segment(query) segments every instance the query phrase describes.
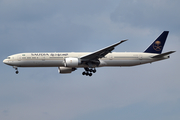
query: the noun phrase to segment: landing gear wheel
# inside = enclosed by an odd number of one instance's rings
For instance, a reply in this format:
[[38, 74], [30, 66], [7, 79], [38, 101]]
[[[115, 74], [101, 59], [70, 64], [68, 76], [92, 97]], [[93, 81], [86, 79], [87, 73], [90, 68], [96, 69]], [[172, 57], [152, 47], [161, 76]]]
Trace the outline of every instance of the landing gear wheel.
[[85, 67], [84, 70], [85, 70], [82, 74], [82, 75], [91, 76], [93, 75], [94, 72], [95, 74], [96, 70], [95, 68], [91, 68]]
[[92, 73], [89, 73], [89, 76], [92, 76]]
[[17, 66], [13, 66], [13, 67], [16, 71], [15, 72], [17, 75], [19, 72]]
[[83, 72], [82, 75], [85, 75], [87, 73]]
[[89, 71], [89, 68], [86, 67], [85, 69], [84, 67], [85, 71]]
[[90, 74], [87, 72], [86, 75], [87, 76]]
[[96, 69], [95, 69], [91, 72], [96, 73]]
[[18, 71], [14, 72], [17, 74], [20, 72]]

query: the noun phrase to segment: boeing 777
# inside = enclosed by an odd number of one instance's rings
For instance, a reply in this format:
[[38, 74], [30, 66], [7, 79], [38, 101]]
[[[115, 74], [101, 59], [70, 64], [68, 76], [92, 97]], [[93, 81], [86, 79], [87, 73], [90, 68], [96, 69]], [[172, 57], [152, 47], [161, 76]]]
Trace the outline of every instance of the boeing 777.
[[143, 64], [150, 63], [162, 60], [169, 58], [169, 54], [176, 52], [174, 51], [170, 51], [165, 53], [161, 53], [163, 49], [166, 39], [168, 35], [169, 31], [164, 31], [145, 51], [141, 53], [137, 52], [112, 52], [115, 48], [117, 46], [122, 43], [126, 41], [127, 40], [123, 40], [110, 46], [104, 48], [94, 52], [89, 53], [85, 52], [58, 52], [50, 53], [46, 52], [42, 53], [35, 52], [37, 53], [21, 53], [12, 55], [3, 60], [3, 63], [14, 67], [17, 75], [19, 73], [18, 68], [19, 67], [58, 67], [58, 72], [63, 74], [66, 73], [70, 73], [78, 68], [84, 68], [85, 71], [81, 74], [88, 76], [92, 76], [92, 74], [96, 72], [96, 67], [115, 66], [134, 66]]

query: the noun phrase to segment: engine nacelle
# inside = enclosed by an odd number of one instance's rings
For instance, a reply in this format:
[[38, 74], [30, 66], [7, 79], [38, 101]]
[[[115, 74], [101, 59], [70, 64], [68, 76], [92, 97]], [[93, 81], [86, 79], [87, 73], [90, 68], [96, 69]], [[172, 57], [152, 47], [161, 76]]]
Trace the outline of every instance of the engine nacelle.
[[58, 67], [58, 72], [62, 74], [68, 73], [72, 73], [71, 72], [76, 70], [76, 68], [66, 67]]
[[64, 61], [64, 66], [67, 67], [76, 67], [81, 63], [80, 59], [76, 58], [65, 58]]

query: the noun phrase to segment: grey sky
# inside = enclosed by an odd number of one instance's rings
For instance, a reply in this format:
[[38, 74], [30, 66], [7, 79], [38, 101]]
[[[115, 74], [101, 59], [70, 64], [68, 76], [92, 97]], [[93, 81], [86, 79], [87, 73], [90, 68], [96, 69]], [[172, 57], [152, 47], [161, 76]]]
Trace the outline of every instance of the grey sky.
[[178, 51], [171, 55], [170, 59], [150, 64], [135, 67], [99, 68], [96, 74], [91, 77], [86, 77], [81, 75], [83, 69], [79, 69], [71, 74], [67, 75], [62, 75], [57, 72], [57, 68], [19, 68], [20, 73], [17, 76], [13, 68], [5, 65], [1, 62], [0, 67], [1, 71], [0, 76], [0, 119], [5, 120], [21, 120], [19, 119], [34, 120], [90, 120], [117, 120], [121, 119], [132, 120], [153, 120], [167, 120], [171, 119], [176, 120], [180, 120], [180, 91], [179, 70], [180, 66], [179, 62], [180, 38], [180, 24], [179, 7], [180, 1], [176, 0], [113, 0], [60, 0], [33, 0], [29, 1], [19, 0], [0, 0], [0, 45], [1, 61], [9, 55], [22, 52], [58, 52], [65, 51], [69, 52], [88, 51], [94, 51], [124, 39], [129, 39], [128, 41], [116, 47], [115, 52], [142, 52], [165, 30], [169, 30], [170, 32], [163, 51], [166, 52], [172, 50]]

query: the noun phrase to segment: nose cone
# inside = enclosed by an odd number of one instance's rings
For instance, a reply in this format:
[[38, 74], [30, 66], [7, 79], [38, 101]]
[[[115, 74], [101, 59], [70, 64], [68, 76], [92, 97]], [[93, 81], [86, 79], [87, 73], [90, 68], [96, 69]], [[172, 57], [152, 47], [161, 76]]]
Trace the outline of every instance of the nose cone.
[[4, 64], [7, 64], [7, 60], [5, 58], [3, 61]]

